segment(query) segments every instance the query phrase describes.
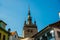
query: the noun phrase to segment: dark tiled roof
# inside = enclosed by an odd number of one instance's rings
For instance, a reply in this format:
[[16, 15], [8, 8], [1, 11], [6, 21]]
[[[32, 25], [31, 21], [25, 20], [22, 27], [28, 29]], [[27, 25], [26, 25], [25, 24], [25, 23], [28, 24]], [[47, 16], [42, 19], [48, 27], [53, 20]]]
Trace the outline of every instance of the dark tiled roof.
[[58, 26], [60, 27], [60, 21], [53, 23], [49, 25], [40, 31], [36, 34], [32, 36], [32, 38], [39, 34], [40, 33], [44, 30], [49, 27], [50, 27], [54, 26], [53, 27], [55, 26], [53, 25]]
[[60, 30], [60, 21], [58, 21], [54, 23], [49, 25], [50, 27], [59, 28]]
[[40, 33], [47, 28], [48, 28], [48, 26], [46, 27], [34, 35], [33, 34], [32, 38], [39, 34]]
[[57, 25], [55, 24], [60, 24], [60, 20], [56, 22], [49, 25], [50, 26]]
[[4, 21], [0, 20], [0, 22], [2, 22], [6, 25], [7, 25]]

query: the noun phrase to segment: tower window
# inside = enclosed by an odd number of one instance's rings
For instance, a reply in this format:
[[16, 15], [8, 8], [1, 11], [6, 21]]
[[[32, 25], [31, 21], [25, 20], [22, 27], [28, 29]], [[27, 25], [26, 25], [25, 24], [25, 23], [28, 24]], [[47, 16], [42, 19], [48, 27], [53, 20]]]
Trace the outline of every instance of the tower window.
[[60, 37], [60, 32], [58, 30], [57, 32], [59, 39]]
[[32, 30], [27, 30], [27, 31], [32, 33], [34, 31]]
[[31, 32], [33, 32], [32, 29]]
[[30, 32], [30, 30], [26, 30], [29, 32]]

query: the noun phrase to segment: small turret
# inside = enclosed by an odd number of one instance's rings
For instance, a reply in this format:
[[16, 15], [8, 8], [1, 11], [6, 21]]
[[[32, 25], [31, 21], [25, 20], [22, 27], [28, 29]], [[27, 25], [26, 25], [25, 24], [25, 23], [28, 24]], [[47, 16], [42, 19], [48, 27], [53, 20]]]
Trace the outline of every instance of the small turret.
[[24, 25], [26, 25], [26, 19], [24, 22]]
[[34, 25], [36, 25], [36, 21], [34, 21]]
[[9, 27], [8, 31], [10, 34], [11, 29]]

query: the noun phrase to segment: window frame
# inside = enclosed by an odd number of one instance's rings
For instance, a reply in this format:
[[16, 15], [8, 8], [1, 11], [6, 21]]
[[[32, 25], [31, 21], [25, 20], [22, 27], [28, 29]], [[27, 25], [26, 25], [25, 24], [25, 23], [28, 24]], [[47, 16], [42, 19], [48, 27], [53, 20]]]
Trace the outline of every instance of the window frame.
[[0, 40], [1, 38], [1, 32], [0, 34]]
[[5, 34], [4, 36], [3, 34], [3, 40], [7, 39], [6, 38]]

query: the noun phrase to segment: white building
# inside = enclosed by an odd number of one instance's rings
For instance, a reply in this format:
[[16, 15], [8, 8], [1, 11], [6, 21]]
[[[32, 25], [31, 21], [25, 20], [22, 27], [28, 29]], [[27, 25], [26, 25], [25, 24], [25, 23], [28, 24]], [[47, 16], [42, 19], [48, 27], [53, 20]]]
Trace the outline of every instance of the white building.
[[49, 25], [39, 32], [33, 36], [31, 37], [35, 39], [33, 40], [60, 40], [60, 21], [59, 21], [57, 22], [56, 22], [52, 24]]
[[11, 32], [11, 34], [9, 40], [18, 40], [18, 35], [16, 31], [15, 32]]

